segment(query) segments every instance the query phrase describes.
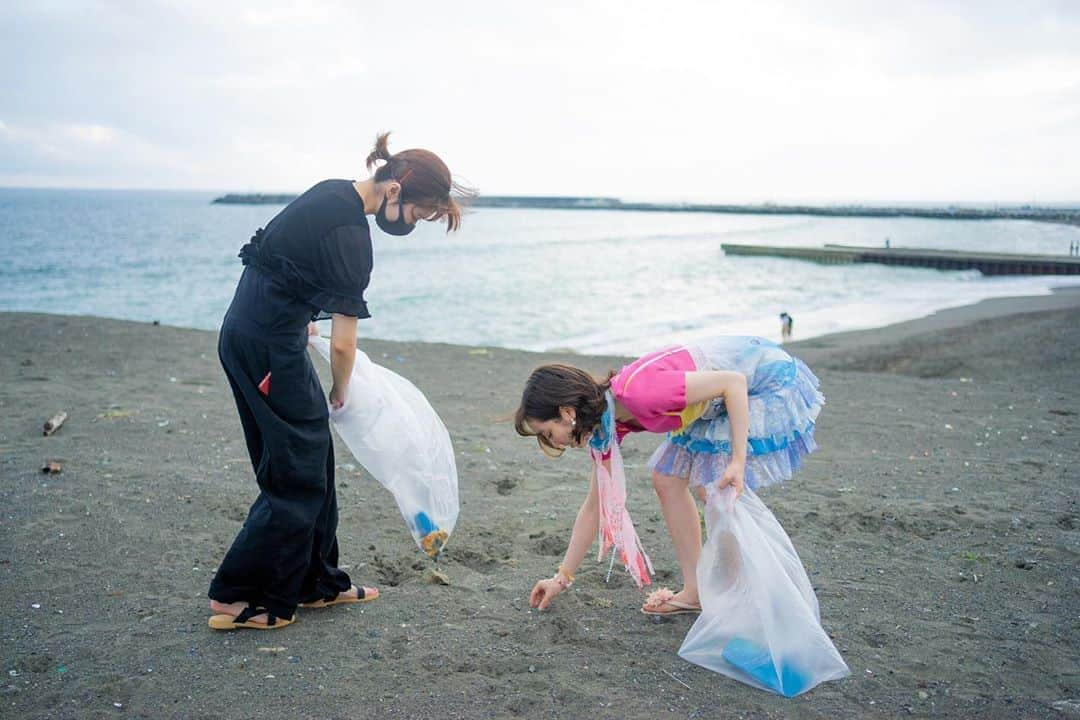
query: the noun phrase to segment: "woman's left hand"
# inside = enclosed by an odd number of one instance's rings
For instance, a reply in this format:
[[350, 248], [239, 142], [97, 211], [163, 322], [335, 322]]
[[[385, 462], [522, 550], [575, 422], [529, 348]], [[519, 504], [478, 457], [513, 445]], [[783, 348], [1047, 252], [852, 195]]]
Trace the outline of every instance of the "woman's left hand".
[[339, 388], [337, 384], [334, 384], [331, 389], [329, 396], [330, 407], [334, 410], [339, 410], [345, 405], [347, 398], [348, 390], [347, 386], [343, 388]]
[[732, 460], [728, 465], [719, 483], [718, 489], [722, 489], [730, 485], [734, 487], [737, 497], [742, 494], [744, 487], [745, 463]]

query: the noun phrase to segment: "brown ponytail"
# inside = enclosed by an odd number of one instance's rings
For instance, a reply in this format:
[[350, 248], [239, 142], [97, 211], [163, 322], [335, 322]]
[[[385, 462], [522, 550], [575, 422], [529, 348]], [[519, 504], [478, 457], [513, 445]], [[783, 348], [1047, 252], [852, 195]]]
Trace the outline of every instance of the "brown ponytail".
[[401, 200], [421, 207], [432, 209], [432, 214], [424, 219], [433, 221], [446, 218], [447, 232], [457, 230], [460, 225], [463, 205], [477, 194], [474, 190], [455, 181], [445, 163], [434, 153], [421, 149], [408, 149], [392, 155], [388, 148], [389, 132], [378, 134], [372, 152], [367, 156], [366, 165], [370, 172], [380, 159], [384, 163], [375, 170], [374, 177], [376, 183], [395, 179], [401, 186]]
[[370, 172], [378, 160], [390, 160], [392, 156], [389, 152], [388, 145], [389, 132], [377, 134], [374, 148], [368, 156], [366, 160], [366, 167]]

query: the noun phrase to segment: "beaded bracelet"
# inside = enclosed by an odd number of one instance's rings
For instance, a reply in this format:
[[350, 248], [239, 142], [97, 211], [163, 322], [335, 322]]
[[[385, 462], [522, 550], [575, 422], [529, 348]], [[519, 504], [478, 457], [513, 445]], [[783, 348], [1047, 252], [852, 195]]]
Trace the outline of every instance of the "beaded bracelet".
[[560, 586], [564, 590], [568, 589], [574, 582], [574, 576], [565, 570], [561, 564], [553, 578]]

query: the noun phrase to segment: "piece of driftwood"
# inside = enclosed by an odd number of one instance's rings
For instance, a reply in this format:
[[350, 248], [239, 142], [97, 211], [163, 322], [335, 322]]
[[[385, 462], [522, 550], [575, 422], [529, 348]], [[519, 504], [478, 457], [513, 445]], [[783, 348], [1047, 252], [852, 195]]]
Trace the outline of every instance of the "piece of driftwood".
[[53, 460], [51, 461], [47, 461], [42, 465], [41, 472], [47, 474], [58, 474], [62, 472], [62, 463], [58, 461]]
[[64, 410], [57, 413], [44, 423], [43, 434], [45, 436], [53, 435], [66, 420], [68, 416]]

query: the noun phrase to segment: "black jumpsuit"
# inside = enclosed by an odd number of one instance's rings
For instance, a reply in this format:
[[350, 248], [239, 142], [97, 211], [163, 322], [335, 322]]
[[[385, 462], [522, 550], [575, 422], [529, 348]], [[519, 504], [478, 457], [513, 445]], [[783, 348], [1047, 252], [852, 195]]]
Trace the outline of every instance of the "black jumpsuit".
[[219, 356], [234, 394], [260, 493], [210, 585], [209, 598], [226, 603], [245, 601], [284, 619], [292, 616], [298, 603], [333, 597], [352, 586], [349, 576], [338, 568], [337, 515], [333, 451], [326, 398], [307, 351], [307, 322], [335, 313], [362, 318], [370, 317], [363, 296], [372, 270], [372, 248], [363, 202], [349, 180], [329, 180], [319, 183], [288, 205], [239, 252], [245, 267], [219, 335]]

